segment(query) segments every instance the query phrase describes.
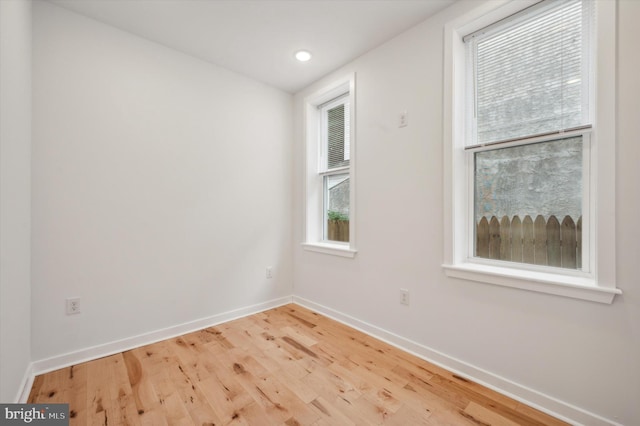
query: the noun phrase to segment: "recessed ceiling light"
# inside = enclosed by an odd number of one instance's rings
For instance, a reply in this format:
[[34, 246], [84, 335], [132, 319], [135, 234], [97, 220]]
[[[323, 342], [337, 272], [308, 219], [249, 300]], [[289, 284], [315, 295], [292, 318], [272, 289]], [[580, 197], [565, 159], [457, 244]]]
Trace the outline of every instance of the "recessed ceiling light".
[[295, 53], [295, 57], [298, 61], [303, 62], [309, 61], [310, 60], [312, 55], [311, 54], [310, 52], [303, 50], [301, 50]]

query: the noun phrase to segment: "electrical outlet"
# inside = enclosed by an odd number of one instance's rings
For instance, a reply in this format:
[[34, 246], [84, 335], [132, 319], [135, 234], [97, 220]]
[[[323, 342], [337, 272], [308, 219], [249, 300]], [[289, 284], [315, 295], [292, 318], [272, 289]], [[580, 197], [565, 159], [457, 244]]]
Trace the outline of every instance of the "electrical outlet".
[[271, 278], [273, 277], [273, 268], [270, 266], [269, 265], [266, 269], [266, 278], [270, 279]]
[[80, 305], [80, 298], [70, 298], [66, 299], [66, 311], [67, 315], [79, 314], [81, 312]]
[[405, 305], [409, 305], [409, 299], [410, 301], [409, 294], [409, 290], [407, 289], [400, 289], [400, 303]]

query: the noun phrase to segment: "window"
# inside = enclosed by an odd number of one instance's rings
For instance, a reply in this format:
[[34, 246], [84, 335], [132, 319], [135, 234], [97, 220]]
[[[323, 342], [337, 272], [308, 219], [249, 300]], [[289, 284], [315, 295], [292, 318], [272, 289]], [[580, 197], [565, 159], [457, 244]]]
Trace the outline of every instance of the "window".
[[350, 106], [348, 93], [338, 98], [320, 106], [321, 126], [322, 137], [321, 142], [321, 158], [319, 172], [323, 179], [324, 196], [323, 203], [324, 226], [323, 239], [327, 241], [349, 242], [350, 175]]
[[[603, 264], [601, 248], [614, 246], [610, 219], [599, 209], [607, 200], [606, 190], [595, 191], [613, 175], [614, 119], [600, 108], [605, 98], [594, 100], [607, 87], [613, 94], [615, 86], [605, 76], [614, 77], [614, 70], [594, 54], [603, 52], [604, 40], [599, 35], [613, 20], [607, 24], [607, 10], [591, 0], [541, 1], [523, 10], [512, 10], [522, 4], [515, 1], [500, 9], [478, 10], [476, 21], [451, 23], [447, 30], [448, 73], [444, 84], [449, 90], [445, 121], [447, 149], [445, 163], [450, 165], [445, 190], [451, 196], [448, 205], [450, 225], [445, 249], [447, 274], [454, 277], [609, 303], [619, 291], [615, 287], [613, 266]], [[596, 15], [600, 27], [595, 29]]]
[[354, 76], [349, 76], [324, 89], [317, 92], [305, 99], [306, 145], [306, 206], [305, 211], [306, 227], [304, 247], [309, 250], [349, 257], [353, 257], [355, 253], [354, 200], [354, 118]]
[[467, 92], [472, 96], [467, 106], [468, 129], [465, 148], [473, 169], [474, 246], [470, 256], [477, 259], [491, 259], [589, 271], [589, 244], [582, 245], [582, 235], [588, 238], [588, 214], [583, 219], [583, 201], [588, 200], [588, 187], [581, 184], [588, 179], [588, 163], [583, 165], [583, 157], [588, 156], [591, 127], [589, 82], [591, 70], [590, 27], [592, 13], [587, 2], [573, 0], [566, 2], [544, 2], [490, 28], [481, 30], [464, 38], [467, 55]]

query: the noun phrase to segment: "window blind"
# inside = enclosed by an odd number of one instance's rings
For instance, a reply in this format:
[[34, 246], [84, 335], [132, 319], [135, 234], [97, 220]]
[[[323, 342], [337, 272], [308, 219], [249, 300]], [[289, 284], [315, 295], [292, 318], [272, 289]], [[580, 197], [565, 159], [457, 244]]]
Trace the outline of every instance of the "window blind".
[[503, 23], [466, 37], [469, 72], [467, 93], [472, 97], [467, 113], [469, 131], [466, 145], [481, 145], [570, 129], [590, 124], [588, 82], [590, 66], [583, 52], [588, 51], [590, 39], [589, 16], [593, 8], [589, 0], [545, 1], [541, 6], [529, 9]]
[[350, 155], [350, 147], [349, 132], [350, 128], [349, 117], [349, 103], [345, 102], [327, 110], [327, 149], [328, 153], [327, 158], [327, 169], [329, 170], [349, 165]]

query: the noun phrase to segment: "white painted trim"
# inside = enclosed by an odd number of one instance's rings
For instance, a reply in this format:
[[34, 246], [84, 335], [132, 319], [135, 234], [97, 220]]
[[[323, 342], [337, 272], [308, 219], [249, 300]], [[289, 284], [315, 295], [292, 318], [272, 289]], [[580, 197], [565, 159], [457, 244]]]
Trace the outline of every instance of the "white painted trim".
[[620, 424], [558, 399], [520, 384], [421, 344], [328, 307], [294, 295], [292, 299], [294, 303], [317, 312], [346, 325], [436, 365], [446, 369], [457, 375], [463, 377], [571, 424], [576, 425], [605, 426], [624, 426]]
[[26, 403], [35, 378], [35, 374], [33, 372], [33, 363], [30, 363], [25, 371], [25, 374], [21, 382], [21, 385], [15, 399], [15, 403]]
[[352, 249], [347, 245], [342, 246], [337, 244], [323, 243], [303, 243], [302, 245], [305, 250], [338, 256], [350, 258], [354, 258], [357, 252], [357, 251]]
[[292, 295], [241, 308], [193, 321], [135, 336], [99, 345], [36, 361], [31, 364], [31, 377], [80, 363], [89, 361], [160, 341], [164, 340], [247, 316], [290, 303], [292, 302]]
[[615, 296], [623, 292], [618, 288], [598, 287], [593, 279], [541, 272], [495, 266], [475, 264], [470, 262], [456, 265], [446, 264], [442, 265], [447, 276], [467, 280], [543, 293], [608, 304], [612, 303]]

